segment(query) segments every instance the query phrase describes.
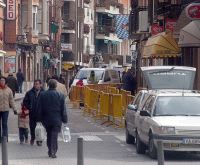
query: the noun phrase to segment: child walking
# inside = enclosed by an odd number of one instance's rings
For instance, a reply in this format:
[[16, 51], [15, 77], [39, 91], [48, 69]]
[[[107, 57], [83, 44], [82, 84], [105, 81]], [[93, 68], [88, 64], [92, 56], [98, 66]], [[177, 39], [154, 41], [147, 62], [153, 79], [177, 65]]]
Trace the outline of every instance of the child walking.
[[28, 132], [29, 124], [29, 111], [22, 103], [21, 110], [18, 114], [18, 118], [19, 134], [20, 144], [21, 144], [25, 143], [23, 142], [28, 143], [28, 136], [29, 130]]

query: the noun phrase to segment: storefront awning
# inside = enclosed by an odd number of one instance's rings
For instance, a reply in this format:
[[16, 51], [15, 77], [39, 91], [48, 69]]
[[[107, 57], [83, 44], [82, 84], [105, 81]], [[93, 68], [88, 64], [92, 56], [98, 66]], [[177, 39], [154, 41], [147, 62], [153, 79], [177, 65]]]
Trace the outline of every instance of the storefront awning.
[[180, 55], [180, 48], [179, 48], [177, 43], [173, 37], [171, 33], [167, 32], [162, 32], [164, 33], [160, 33], [157, 35], [153, 36], [148, 39], [144, 47], [143, 52], [143, 58], [161, 58], [176, 57]]
[[198, 20], [197, 20], [190, 22], [190, 23], [183, 28], [182, 28], [180, 32], [179, 41], [178, 43], [180, 47], [200, 47], [200, 21]]

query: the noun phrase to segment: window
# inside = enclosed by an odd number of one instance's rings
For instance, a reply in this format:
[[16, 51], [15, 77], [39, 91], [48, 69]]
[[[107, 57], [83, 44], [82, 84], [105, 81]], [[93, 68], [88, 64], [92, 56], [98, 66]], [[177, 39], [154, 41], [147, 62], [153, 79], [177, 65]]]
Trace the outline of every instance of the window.
[[70, 43], [70, 34], [68, 33], [62, 33], [61, 36], [61, 43]]
[[34, 5], [32, 8], [33, 19], [32, 17], [33, 20], [32, 23], [33, 32], [34, 31], [38, 30], [37, 29], [37, 9], [38, 7]]
[[134, 105], [137, 105], [137, 109], [138, 107], [139, 106], [142, 95], [142, 93], [140, 93], [137, 97], [134, 102]]
[[149, 96], [144, 105], [143, 109], [142, 110], [150, 112], [149, 113], [150, 115], [152, 112], [153, 107], [155, 99], [155, 96]]
[[110, 76], [108, 71], [106, 69], [104, 79], [105, 82], [110, 79]]

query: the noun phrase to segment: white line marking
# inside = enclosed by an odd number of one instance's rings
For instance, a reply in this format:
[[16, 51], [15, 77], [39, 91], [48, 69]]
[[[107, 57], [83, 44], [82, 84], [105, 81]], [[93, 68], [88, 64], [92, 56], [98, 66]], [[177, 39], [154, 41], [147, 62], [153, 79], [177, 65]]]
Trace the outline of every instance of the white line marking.
[[81, 136], [79, 137], [83, 138], [84, 141], [104, 141], [102, 139], [97, 136]]
[[124, 135], [118, 135], [114, 137], [116, 137], [116, 138], [123, 142], [127, 141], [126, 140]]

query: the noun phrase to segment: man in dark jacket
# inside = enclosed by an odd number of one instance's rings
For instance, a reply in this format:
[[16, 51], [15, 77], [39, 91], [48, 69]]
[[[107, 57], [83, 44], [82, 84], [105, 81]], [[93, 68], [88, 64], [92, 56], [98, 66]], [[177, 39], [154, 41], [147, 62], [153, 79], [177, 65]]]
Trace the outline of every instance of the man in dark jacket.
[[58, 147], [58, 141], [57, 143], [58, 137], [58, 133], [60, 132], [62, 123], [67, 123], [67, 114], [66, 109], [65, 98], [63, 94], [57, 91], [56, 90], [57, 85], [57, 81], [53, 79], [50, 79], [48, 83], [49, 89], [43, 93], [42, 94], [40, 98], [39, 105], [39, 116], [38, 114], [39, 120], [41, 120], [43, 124], [46, 129], [47, 133], [47, 139], [48, 153], [49, 157], [54, 158], [56, 158], [56, 154]]
[[135, 77], [134, 72], [133, 70], [129, 69], [128, 72], [125, 73], [122, 80], [123, 85], [123, 89], [129, 91], [131, 91], [131, 94], [134, 95], [136, 91], [137, 86], [137, 82]]
[[[31, 137], [30, 144], [33, 145], [35, 140], [35, 131], [37, 119], [38, 109], [38, 101], [42, 92], [45, 91], [42, 89], [42, 85], [41, 80], [35, 80], [34, 82], [34, 86], [31, 90], [27, 92], [23, 101], [24, 106], [29, 110], [29, 121]], [[37, 142], [37, 145], [42, 145], [41, 142]]]
[[22, 69], [19, 69], [16, 75], [19, 88], [19, 92], [22, 93], [22, 88], [24, 80], [24, 76], [21, 70]]
[[18, 85], [17, 80], [13, 75], [13, 73], [9, 73], [9, 74], [6, 80], [7, 86], [11, 89], [13, 93], [13, 97], [15, 97], [16, 90], [17, 92], [18, 90]]

